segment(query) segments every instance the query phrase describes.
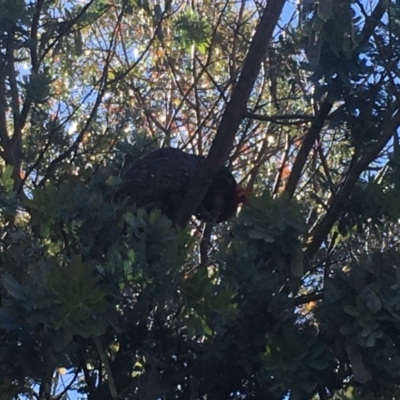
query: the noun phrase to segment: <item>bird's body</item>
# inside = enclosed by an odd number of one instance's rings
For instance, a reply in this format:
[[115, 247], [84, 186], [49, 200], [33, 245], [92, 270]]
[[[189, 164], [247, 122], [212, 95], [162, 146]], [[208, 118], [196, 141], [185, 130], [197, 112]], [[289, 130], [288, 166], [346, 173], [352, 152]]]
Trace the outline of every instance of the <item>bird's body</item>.
[[[125, 173], [122, 178], [122, 182], [113, 199], [129, 198], [138, 207], [150, 209], [159, 208], [170, 220], [174, 217], [187, 193], [195, 182], [200, 168], [206, 157], [189, 154], [175, 148], [164, 148], [153, 152], [136, 161]], [[196, 216], [202, 220], [220, 222], [227, 220], [235, 214], [238, 204], [243, 201], [242, 196], [238, 191], [238, 186], [234, 177], [227, 167], [221, 167], [215, 174], [211, 185], [196, 212]]]

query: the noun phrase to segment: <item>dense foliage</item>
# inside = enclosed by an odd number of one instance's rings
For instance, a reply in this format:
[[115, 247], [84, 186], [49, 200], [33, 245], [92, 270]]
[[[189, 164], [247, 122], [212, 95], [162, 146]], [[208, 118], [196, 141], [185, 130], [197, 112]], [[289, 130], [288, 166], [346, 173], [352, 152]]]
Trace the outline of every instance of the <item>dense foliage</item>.
[[[5, 0], [0, 3], [0, 376], [0, 399], [226, 399], [317, 400], [400, 399], [400, 152], [398, 132], [400, 121], [399, 69], [400, 51], [400, 12], [398, 1], [370, 0], [311, 0], [298, 2], [298, 7], [280, 0], [256, 1], [147, 1]], [[157, 210], [148, 213], [125, 201], [113, 203], [111, 194], [121, 182], [121, 173], [139, 156], [163, 146], [179, 147], [190, 153], [207, 155], [211, 148], [209, 169], [223, 163], [224, 151], [237, 179], [252, 193], [250, 203], [232, 220], [214, 227], [192, 220], [187, 224], [174, 224]], [[198, 191], [206, 190], [207, 179], [199, 179]], [[273, 19], [274, 12], [282, 15], [278, 24]]]

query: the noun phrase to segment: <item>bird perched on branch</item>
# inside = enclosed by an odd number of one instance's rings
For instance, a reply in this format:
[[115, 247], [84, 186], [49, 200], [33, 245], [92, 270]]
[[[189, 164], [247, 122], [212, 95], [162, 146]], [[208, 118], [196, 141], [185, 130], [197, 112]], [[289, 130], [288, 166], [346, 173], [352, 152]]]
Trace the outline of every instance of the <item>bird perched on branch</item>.
[[[189, 154], [175, 148], [165, 148], [155, 151], [134, 162], [124, 174], [122, 178], [122, 183], [113, 196], [113, 200], [128, 199], [139, 207], [144, 207], [148, 210], [158, 208], [170, 219], [174, 217], [187, 193], [195, 182], [197, 175], [206, 157]], [[239, 186], [234, 177], [227, 167], [222, 167], [217, 170], [211, 184], [205, 196], [196, 211], [195, 216], [201, 220], [209, 222], [222, 222], [234, 216], [239, 205], [247, 201], [247, 191]]]

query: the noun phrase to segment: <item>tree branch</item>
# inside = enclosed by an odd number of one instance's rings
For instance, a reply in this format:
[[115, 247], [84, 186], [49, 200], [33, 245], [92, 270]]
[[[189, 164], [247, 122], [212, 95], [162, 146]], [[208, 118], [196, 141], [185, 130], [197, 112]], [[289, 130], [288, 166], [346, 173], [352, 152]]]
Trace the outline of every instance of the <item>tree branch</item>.
[[67, 150], [51, 161], [44, 176], [38, 186], [43, 186], [56, 169], [59, 163], [60, 163], [72, 155], [78, 148], [86, 134], [92, 122], [96, 116], [109, 83], [107, 78], [113, 53], [112, 49], [114, 48], [116, 40], [116, 34], [119, 28], [124, 12], [125, 8], [124, 6], [118, 16], [117, 23], [116, 23], [111, 37], [102, 75], [99, 81], [99, 90], [91, 112], [84, 126], [81, 130], [74, 142]]
[[320, 133], [324, 123], [328, 116], [328, 115], [332, 108], [336, 96], [335, 89], [331, 89], [328, 93], [324, 101], [304, 139], [293, 166], [292, 171], [288, 179], [284, 193], [286, 193], [290, 199], [292, 198], [301, 176], [303, 169], [313, 145], [317, 139]]
[[315, 117], [311, 115], [301, 114], [274, 115], [261, 115], [250, 112], [246, 112], [244, 115], [245, 118], [262, 121], [271, 122], [276, 124], [289, 125], [299, 125], [304, 123], [313, 121]]
[[[13, 79], [15, 72], [14, 63], [10, 68], [10, 84], [12, 85], [14, 79], [14, 83], [16, 95], [16, 99], [12, 102], [15, 104], [13, 108], [14, 112], [14, 132], [10, 142], [11, 151], [16, 152], [22, 151], [22, 134], [32, 103], [32, 98], [28, 96], [23, 104], [21, 113], [19, 111], [18, 92], [15, 78]], [[32, 67], [32, 71], [35, 73], [39, 72], [40, 63], [37, 56], [37, 34], [41, 10], [44, 2], [44, 0], [38, 0], [35, 13], [32, 20], [31, 37], [33, 39], [33, 43], [30, 49]], [[21, 191], [23, 182], [19, 175], [19, 171], [17, 171], [20, 185], [16, 183], [16, 191]], [[18, 118], [15, 118], [17, 105], [18, 107]]]
[[388, 4], [387, 0], [380, 0], [372, 12], [370, 16], [366, 18], [364, 26], [361, 33], [362, 41], [362, 43], [366, 43], [369, 39], [381, 18], [382, 18], [386, 10], [387, 10]]
[[44, 0], [37, 0], [35, 13], [34, 13], [32, 21], [31, 33], [30, 34], [31, 39], [33, 39], [33, 42], [30, 53], [31, 57], [32, 70], [36, 73], [39, 71], [39, 67], [40, 63], [38, 62], [37, 41], [37, 36], [39, 25], [40, 15], [44, 2]]
[[284, 152], [283, 152], [281, 160], [281, 164], [278, 173], [277, 173], [272, 193], [275, 195], [277, 194], [281, 183], [283, 173], [286, 167], [289, 156], [290, 148], [292, 143], [289, 134], [286, 135], [286, 136]]
[[[339, 193], [331, 205], [322, 221], [314, 227], [311, 233], [312, 239], [306, 250], [305, 255], [310, 259], [313, 257], [339, 216], [341, 207], [345, 199], [349, 196], [355, 185], [361, 172], [375, 159], [392, 136], [394, 131], [400, 122], [400, 117], [398, 109], [395, 115], [392, 119], [392, 114], [389, 110], [387, 120], [388, 124], [381, 137], [350, 170], [348, 175]], [[362, 32], [363, 43], [367, 43], [375, 28], [387, 9], [386, 0], [380, 0], [372, 12], [370, 17], [366, 19]], [[296, 186], [292, 182], [290, 187], [289, 182], [292, 178], [291, 174], [287, 185], [286, 190], [293, 195]], [[297, 176], [296, 185], [300, 175], [301, 171], [296, 171]], [[297, 158], [293, 169], [295, 171]]]
[[108, 359], [107, 355], [106, 355], [101, 342], [100, 338], [97, 336], [93, 336], [93, 339], [100, 357], [102, 362], [104, 365], [107, 375], [107, 382], [111, 397], [114, 399], [118, 397], [118, 393], [115, 385], [113, 376]]
[[201, 201], [212, 181], [214, 172], [221, 166], [228, 156], [233, 146], [234, 138], [243, 117], [248, 99], [252, 90], [261, 66], [261, 63], [265, 56], [269, 43], [285, 2], [284, 0], [269, 0], [257, 28], [244, 63], [243, 69], [236, 87], [233, 92], [231, 99], [228, 103], [209, 153], [200, 171], [195, 185], [190, 190], [186, 196], [180, 209], [174, 219], [174, 223], [181, 228], [185, 227], [188, 221]]
[[324, 298], [324, 294], [322, 292], [318, 291], [318, 292], [311, 293], [301, 296], [297, 297], [293, 299], [294, 303], [295, 306], [299, 306], [305, 304], [307, 304], [311, 302], [314, 302], [325, 299]]
[[5, 69], [6, 65], [4, 60], [0, 57], [0, 137], [2, 148], [3, 146], [4, 153], [2, 156], [7, 163], [7, 156], [8, 138], [9, 140], [7, 125], [6, 116], [7, 104], [6, 97], [5, 76], [6, 78]]
[[327, 213], [320, 223], [316, 225], [311, 234], [312, 239], [306, 250], [305, 255], [311, 260], [326, 237], [339, 216], [341, 208], [345, 200], [349, 197], [357, 182], [360, 174], [367, 168], [370, 163], [374, 161], [400, 125], [400, 112], [398, 109], [394, 115], [389, 110], [384, 120], [387, 123], [383, 133], [376, 143], [370, 147], [359, 161], [355, 163], [350, 170], [344, 183], [339, 193], [332, 203], [327, 212]]

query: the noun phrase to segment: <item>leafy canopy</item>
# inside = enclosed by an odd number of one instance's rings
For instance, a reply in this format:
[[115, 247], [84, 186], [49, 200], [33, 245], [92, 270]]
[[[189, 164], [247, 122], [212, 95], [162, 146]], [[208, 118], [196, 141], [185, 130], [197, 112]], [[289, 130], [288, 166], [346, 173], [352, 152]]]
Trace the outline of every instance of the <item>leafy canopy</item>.
[[[0, 399], [212, 399], [324, 400], [329, 399], [400, 399], [400, 358], [399, 145], [400, 101], [398, 90], [400, 11], [396, 2], [333, 0], [302, 1], [297, 8], [284, 1], [253, 2], [213, 1], [153, 3], [141, 1], [42, 1], [4, 0], [0, 4]], [[194, 220], [180, 230], [156, 209], [148, 213], [125, 200], [115, 204], [111, 199], [124, 171], [140, 156], [165, 145], [205, 156], [217, 141], [231, 151], [227, 161], [238, 180], [252, 193], [249, 204], [233, 219], [212, 229]], [[247, 105], [245, 111], [234, 108], [231, 117], [240, 117], [234, 139], [218, 127], [235, 100]], [[252, 87], [251, 93], [238, 92], [244, 82]], [[279, 25], [272, 21], [285, 2]]]

